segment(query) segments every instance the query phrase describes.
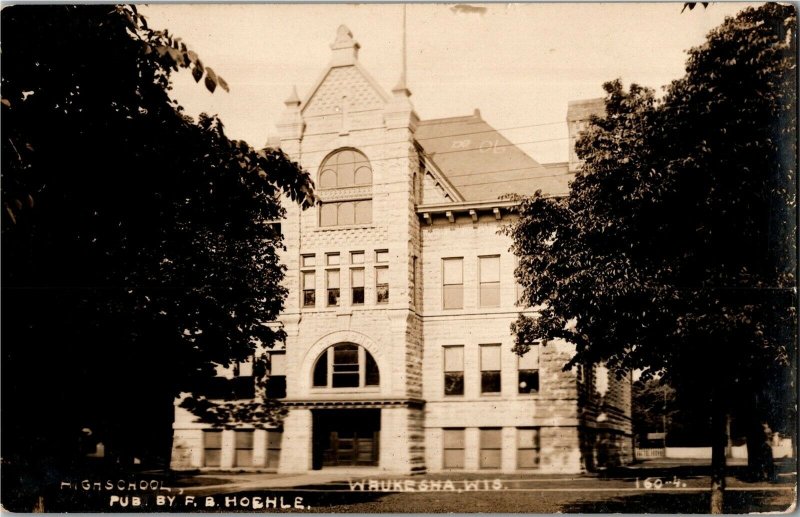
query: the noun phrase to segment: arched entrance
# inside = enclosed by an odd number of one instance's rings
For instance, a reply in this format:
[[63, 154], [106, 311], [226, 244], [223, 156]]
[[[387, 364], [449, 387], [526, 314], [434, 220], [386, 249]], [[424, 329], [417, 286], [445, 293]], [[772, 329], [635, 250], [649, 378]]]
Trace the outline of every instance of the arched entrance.
[[[357, 408], [340, 399], [337, 408], [312, 409], [312, 436], [313, 440], [312, 467], [316, 470], [327, 467], [354, 467], [375, 466], [379, 465], [379, 445], [381, 410], [374, 408]], [[317, 358], [312, 369], [312, 392], [326, 397], [344, 395], [343, 399], [348, 399], [346, 395], [373, 392], [379, 389], [380, 375], [376, 361], [364, 347], [350, 342], [344, 342], [327, 347]]]

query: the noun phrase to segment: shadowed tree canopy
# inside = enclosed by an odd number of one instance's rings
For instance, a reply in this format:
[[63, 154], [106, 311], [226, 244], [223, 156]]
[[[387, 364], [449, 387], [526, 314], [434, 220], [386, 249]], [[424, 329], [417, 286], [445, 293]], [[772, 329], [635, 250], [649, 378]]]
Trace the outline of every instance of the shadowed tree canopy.
[[[180, 392], [202, 393], [217, 364], [225, 365], [257, 356], [283, 338], [281, 329], [263, 324], [278, 317], [286, 293], [276, 251], [283, 246], [278, 226], [266, 223], [282, 219], [281, 195], [307, 207], [315, 202], [311, 177], [278, 150], [255, 151], [245, 142], [229, 140], [219, 118], [203, 115], [193, 122], [168, 95], [171, 73], [185, 67], [210, 90], [229, 86], [176, 37], [149, 28], [133, 6], [7, 6], [2, 13], [2, 224], [3, 458], [51, 465], [76, 451], [81, 428], [91, 428], [117, 457], [168, 459], [172, 402]], [[272, 416], [270, 401], [249, 407], [221, 406], [213, 409], [217, 421], [257, 414], [266, 423]]]
[[577, 155], [585, 161], [566, 198], [556, 199], [539, 195], [521, 200], [519, 220], [508, 229], [520, 262], [515, 274], [525, 289], [524, 302], [540, 309], [536, 316], [521, 316], [513, 326], [517, 353], [525, 353], [532, 341], [562, 338], [574, 343], [578, 351], [568, 366], [603, 361], [620, 373], [641, 368], [645, 380], [657, 374], [673, 385], [713, 400], [718, 424], [732, 408], [754, 408], [772, 404], [792, 412], [794, 387], [775, 383], [795, 357], [796, 299], [796, 184], [797, 142], [796, 123], [797, 28], [795, 7], [769, 3], [757, 9], [749, 8], [711, 32], [703, 45], [689, 51], [685, 76], [668, 86], [664, 97], [657, 100], [652, 90], [634, 84], [626, 91], [620, 81], [606, 83], [605, 116], [595, 118], [576, 144]]

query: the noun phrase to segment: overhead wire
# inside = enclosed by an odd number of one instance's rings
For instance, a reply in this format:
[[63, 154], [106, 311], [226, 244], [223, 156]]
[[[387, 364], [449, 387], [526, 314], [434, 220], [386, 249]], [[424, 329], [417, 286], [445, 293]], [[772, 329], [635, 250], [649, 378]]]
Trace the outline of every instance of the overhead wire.
[[[430, 159], [436, 156], [464, 152], [488, 152], [498, 148], [517, 147], [523, 145], [552, 142], [556, 141], [569, 140], [570, 137], [560, 137], [556, 138], [537, 140], [533, 140], [521, 142], [495, 145], [489, 147], [464, 149], [457, 149], [453, 150], [429, 153], [423, 152], [422, 154]], [[380, 161], [399, 159], [409, 157], [406, 155], [393, 156], [378, 158], [368, 158], [369, 163]], [[343, 147], [334, 147], [336, 148], [317, 149], [305, 150], [304, 153], [330, 153]], [[379, 143], [358, 145], [357, 149], [366, 147], [383, 146], [388, 145], [384, 142]]]
[[[462, 136], [467, 136], [486, 133], [496, 133], [500, 131], [506, 131], [560, 124], [566, 124], [566, 121], [555, 121], [535, 124], [531, 124], [501, 128], [492, 128], [484, 130], [471, 132], [455, 133], [422, 138], [413, 138], [417, 142]], [[551, 139], [537, 140], [515, 143], [503, 144], [495, 147], [506, 147], [518, 145], [523, 145], [569, 139], [569, 137], [563, 137]], [[305, 152], [332, 152], [340, 147], [335, 148], [317, 149], [308, 150]], [[435, 154], [445, 154], [455, 152], [465, 152], [481, 149], [456, 149], [458, 150], [440, 152]], [[359, 148], [367, 147], [384, 146], [386, 142], [381, 142], [370, 144], [361, 144]], [[388, 157], [370, 160], [371, 161], [392, 159], [405, 157], [403, 155], [398, 157]], [[499, 135], [505, 139], [508, 140], [504, 135]]]
[[[438, 152], [428, 153], [423, 149], [419, 150], [421, 156], [435, 162], [435, 156], [466, 152], [492, 152], [499, 148], [516, 147], [520, 146], [569, 140], [569, 136], [565, 137], [553, 138], [512, 143], [505, 136], [499, 135], [509, 143], [503, 144], [494, 144], [490, 146], [464, 149], [455, 149]], [[534, 124], [530, 124], [500, 128], [493, 128], [479, 131], [456, 133], [423, 138], [415, 138], [414, 141], [423, 141], [498, 132], [505, 130], [514, 130], [560, 124], [566, 124], [566, 120]], [[533, 169], [534, 166], [519, 167], [478, 171], [457, 175], [458, 178], [477, 176], [499, 173]], [[565, 176], [573, 176], [570, 171], [551, 174], [531, 176], [526, 178], [519, 178], [519, 180], [551, 178]], [[460, 187], [469, 187], [507, 183], [510, 180], [498, 180], [461, 184]], [[370, 163], [381, 161], [401, 159], [410, 157], [407, 155], [394, 156], [368, 159]], [[329, 153], [341, 147], [332, 148], [305, 150], [304, 153]], [[386, 146], [385, 142], [370, 144], [364, 144], [357, 148], [380, 146]]]

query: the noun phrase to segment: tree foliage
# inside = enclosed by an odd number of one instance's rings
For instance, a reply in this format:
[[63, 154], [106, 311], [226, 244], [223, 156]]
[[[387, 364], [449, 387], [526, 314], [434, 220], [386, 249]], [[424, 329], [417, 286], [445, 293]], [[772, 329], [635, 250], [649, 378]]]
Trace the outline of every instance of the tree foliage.
[[632, 421], [633, 435], [639, 438], [639, 443], [646, 438], [647, 433], [663, 432], [668, 428], [679, 409], [675, 403], [676, 389], [655, 379], [651, 379], [647, 381], [637, 380], [632, 385]]
[[284, 195], [306, 208], [315, 202], [311, 177], [278, 150], [255, 150], [244, 142], [228, 139], [219, 117], [203, 115], [193, 122], [169, 96], [171, 73], [185, 67], [211, 91], [228, 84], [169, 32], [151, 30], [134, 6], [61, 6], [14, 6], [3, 9], [2, 127], [3, 267], [3, 377], [4, 457], [52, 459], [74, 450], [81, 427], [91, 427], [117, 455], [168, 456], [173, 398], [183, 391], [196, 394], [187, 405], [218, 423], [259, 413], [265, 423], [276, 416], [274, 404], [266, 400], [247, 407], [233, 403], [213, 404], [200, 397], [217, 364], [228, 365], [255, 355], [260, 363], [268, 360], [264, 352], [284, 337], [281, 328], [264, 324], [278, 317], [286, 292], [277, 252], [283, 245], [276, 224], [284, 212], [279, 199]]
[[792, 336], [786, 334], [794, 318], [796, 135], [796, 19], [793, 8], [770, 4], [759, 9], [748, 9], [710, 34], [706, 44], [690, 51], [686, 75], [669, 86], [665, 97], [657, 102], [653, 90], [632, 84], [627, 92], [618, 80], [606, 84], [605, 116], [596, 118], [575, 145], [583, 164], [567, 197], [559, 199], [538, 195], [521, 200], [519, 221], [509, 228], [520, 263], [516, 273], [525, 288], [525, 302], [540, 309], [535, 317], [522, 316], [514, 326], [519, 353], [535, 340], [563, 338], [576, 344], [577, 352], [571, 363], [606, 361], [619, 371], [642, 369], [646, 378], [654, 374], [679, 375], [676, 365], [712, 359], [741, 383], [757, 374], [753, 364], [787, 363]]
[[576, 345], [577, 352], [568, 365], [605, 362], [619, 373], [640, 368], [645, 380], [657, 375], [667, 382], [711, 399], [718, 410], [727, 411], [769, 387], [779, 407], [790, 408], [793, 388], [768, 383], [795, 358], [796, 299], [797, 61], [797, 24], [795, 7], [769, 3], [756, 9], [750, 7], [708, 34], [706, 43], [689, 51], [685, 75], [668, 86], [660, 100], [651, 89], [633, 84], [626, 90], [619, 80], [605, 83], [605, 116], [595, 117], [576, 143], [577, 154], [584, 162], [565, 198], [557, 199], [538, 195], [520, 200], [518, 221], [508, 229], [519, 264], [515, 274], [524, 287], [524, 302], [539, 310], [535, 316], [522, 315], [513, 326], [518, 354], [527, 352], [530, 342], [562, 338]]

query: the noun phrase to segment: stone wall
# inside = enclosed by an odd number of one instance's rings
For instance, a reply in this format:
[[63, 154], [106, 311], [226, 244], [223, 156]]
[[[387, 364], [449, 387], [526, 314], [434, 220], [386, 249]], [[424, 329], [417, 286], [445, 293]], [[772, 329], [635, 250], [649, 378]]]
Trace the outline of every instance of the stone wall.
[[581, 425], [581, 447], [584, 466], [589, 471], [628, 464], [634, 460], [633, 453], [631, 399], [631, 374], [620, 377], [603, 365], [583, 366], [584, 371], [579, 383], [579, 409]]

